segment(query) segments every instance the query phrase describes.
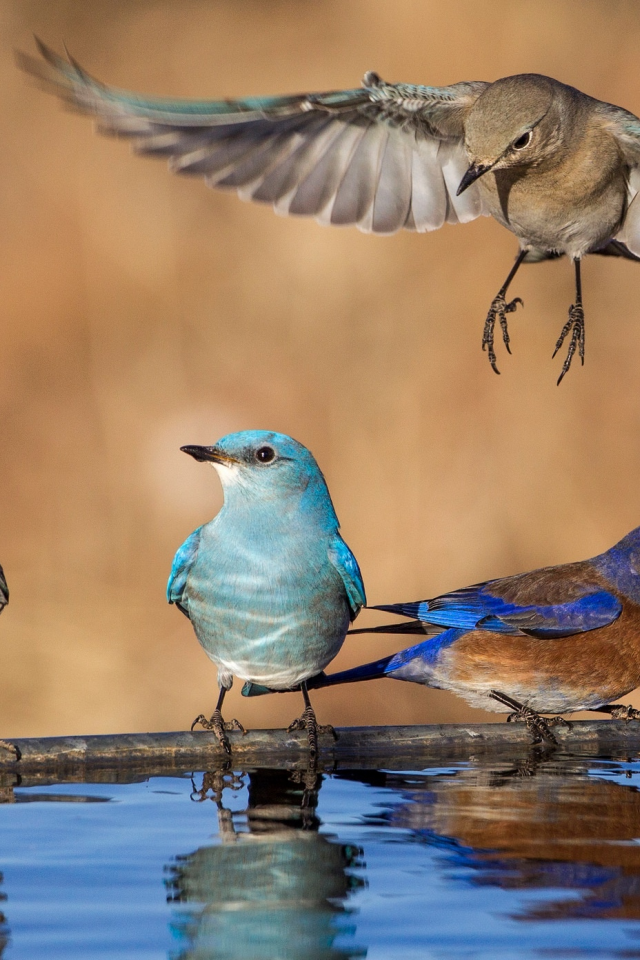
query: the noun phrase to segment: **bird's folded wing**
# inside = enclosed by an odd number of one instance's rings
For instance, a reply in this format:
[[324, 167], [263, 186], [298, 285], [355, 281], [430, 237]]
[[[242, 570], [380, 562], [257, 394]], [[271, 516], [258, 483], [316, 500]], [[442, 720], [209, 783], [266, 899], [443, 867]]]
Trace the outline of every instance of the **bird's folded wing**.
[[329, 560], [339, 573], [344, 584], [351, 612], [351, 620], [353, 621], [360, 611], [362, 607], [366, 605], [366, 595], [361, 573], [355, 557], [340, 535], [336, 533], [328, 550]]
[[18, 53], [19, 65], [80, 111], [97, 117], [99, 131], [133, 138], [137, 152], [168, 157], [173, 171], [203, 176], [208, 185], [233, 189], [243, 198], [272, 204], [278, 213], [314, 216], [322, 222], [340, 225], [356, 224], [363, 231], [389, 235], [403, 227], [421, 232], [437, 229], [445, 222], [467, 222], [483, 213], [478, 187], [472, 186], [458, 198], [455, 193], [468, 164], [463, 144], [465, 116], [486, 85], [482, 82], [464, 82], [441, 88], [386, 83], [373, 73], [366, 74], [361, 88], [333, 92], [237, 100], [199, 101], [146, 98], [105, 85], [90, 77], [75, 61], [62, 58], [39, 42], [43, 61]]
[[542, 639], [555, 639], [589, 631], [610, 624], [620, 615], [623, 606], [616, 596], [604, 590], [594, 590], [564, 603], [543, 604], [539, 603], [528, 604], [511, 602], [491, 593], [491, 582], [470, 587], [430, 600], [413, 603], [383, 606], [377, 608], [448, 628], [452, 627], [469, 630], [476, 629], [515, 635], [524, 634]]
[[189, 616], [187, 605], [183, 600], [183, 596], [190, 569], [197, 555], [202, 527], [195, 530], [180, 547], [175, 555], [167, 586], [167, 599], [170, 604], [176, 604], [182, 612]]
[[613, 105], [602, 103], [599, 107], [598, 114], [600, 121], [608, 132], [614, 137], [621, 153], [629, 167], [628, 184], [629, 207], [620, 230], [616, 236], [617, 240], [623, 243], [634, 254], [640, 257], [640, 200], [636, 200], [640, 189], [640, 119], [628, 111]]

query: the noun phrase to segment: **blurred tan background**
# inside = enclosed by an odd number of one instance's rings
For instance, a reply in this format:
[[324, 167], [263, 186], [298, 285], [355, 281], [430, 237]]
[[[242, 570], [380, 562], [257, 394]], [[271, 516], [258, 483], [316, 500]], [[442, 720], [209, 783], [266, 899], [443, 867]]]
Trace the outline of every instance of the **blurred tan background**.
[[[1, 0], [0, 64], [2, 148], [0, 152], [0, 390], [2, 451], [0, 459], [0, 558], [8, 577], [12, 601], [1, 617], [0, 734], [4, 736], [180, 729], [215, 705], [215, 669], [198, 645], [187, 620], [165, 603], [164, 590], [174, 551], [194, 528], [214, 515], [222, 500], [215, 474], [179, 452], [181, 443], [210, 443], [229, 431], [259, 427], [288, 432], [311, 448], [325, 471], [345, 537], [360, 559], [370, 603], [417, 599], [478, 580], [597, 554], [640, 523], [640, 265], [590, 257], [583, 272], [587, 315], [587, 360], [556, 387], [560, 363], [550, 357], [573, 294], [572, 270], [566, 261], [523, 267], [512, 290], [527, 304], [511, 321], [513, 357], [498, 349], [502, 377], [494, 376], [480, 348], [483, 318], [516, 253], [516, 239], [487, 218], [431, 234], [379, 238], [274, 215], [271, 210], [169, 174], [162, 162], [132, 157], [127, 144], [96, 137], [88, 120], [63, 112], [55, 100], [32, 86], [13, 66], [13, 48], [33, 51], [32, 32], [60, 50], [63, 42], [90, 72], [109, 83], [149, 93], [209, 98], [352, 87], [369, 68], [390, 80], [438, 84], [531, 71], [547, 73], [640, 114], [640, 4], [613, 0], [494, 0], [482, 3], [459, 0], [262, 0], [136, 0]], [[315, 693], [319, 718], [337, 724], [486, 719], [451, 695], [391, 681]], [[241, 701], [238, 684], [228, 699], [228, 712], [250, 726], [285, 725], [300, 711], [299, 694]], [[394, 637], [349, 639], [334, 665], [344, 667], [398, 649]]]

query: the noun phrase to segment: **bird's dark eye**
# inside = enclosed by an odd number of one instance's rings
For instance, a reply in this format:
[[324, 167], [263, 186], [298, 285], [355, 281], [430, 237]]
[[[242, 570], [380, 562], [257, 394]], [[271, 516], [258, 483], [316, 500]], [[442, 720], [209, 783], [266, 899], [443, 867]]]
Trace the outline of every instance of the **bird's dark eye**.
[[261, 446], [256, 452], [255, 456], [257, 460], [261, 463], [266, 464], [272, 462], [274, 459], [276, 454], [273, 448], [269, 446]]
[[526, 147], [530, 142], [532, 136], [531, 131], [527, 131], [513, 142], [513, 146], [516, 150], [520, 150]]

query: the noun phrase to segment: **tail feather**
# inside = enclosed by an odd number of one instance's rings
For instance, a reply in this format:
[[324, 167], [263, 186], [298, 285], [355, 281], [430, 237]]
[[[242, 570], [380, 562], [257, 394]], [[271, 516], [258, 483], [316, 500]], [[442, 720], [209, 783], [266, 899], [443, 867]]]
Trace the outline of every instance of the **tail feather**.
[[345, 683], [383, 678], [386, 674], [387, 666], [396, 655], [394, 654], [373, 662], [331, 675], [320, 675], [307, 683], [309, 689], [315, 689]]
[[408, 634], [435, 635], [442, 632], [442, 627], [419, 621], [410, 621], [372, 627], [352, 629], [348, 631], [348, 636], [377, 633], [384, 634]]

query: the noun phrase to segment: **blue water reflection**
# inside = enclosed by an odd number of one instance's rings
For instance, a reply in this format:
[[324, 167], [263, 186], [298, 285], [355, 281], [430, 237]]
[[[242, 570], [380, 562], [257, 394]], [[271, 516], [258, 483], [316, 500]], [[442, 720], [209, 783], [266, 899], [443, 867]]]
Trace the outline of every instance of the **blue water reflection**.
[[640, 958], [640, 763], [637, 758], [593, 758], [538, 752], [517, 757], [432, 765], [416, 770], [354, 770], [326, 771], [258, 769], [147, 777], [131, 783], [53, 783], [35, 779], [14, 787], [8, 777], [0, 786], [0, 895], [5, 895], [0, 922], [0, 960], [99, 958], [194, 960], [343, 960], [350, 958], [537, 958]]
[[209, 790], [218, 810], [220, 844], [201, 847], [191, 854], [179, 858], [172, 868], [168, 885], [172, 900], [197, 905], [181, 911], [172, 927], [186, 945], [176, 959], [259, 960], [345, 960], [366, 955], [366, 951], [349, 943], [337, 947], [336, 938], [351, 938], [355, 930], [344, 907], [349, 894], [363, 885], [363, 880], [353, 872], [360, 864], [361, 849], [353, 845], [339, 843], [334, 835], [317, 833], [320, 822], [315, 811], [323, 777], [312, 772], [293, 776], [282, 770], [259, 770], [248, 774], [248, 808], [237, 819], [223, 806], [221, 785], [214, 775], [204, 775], [200, 786], [191, 796], [205, 802]]

